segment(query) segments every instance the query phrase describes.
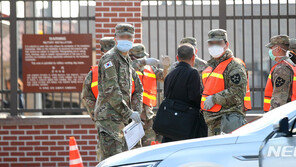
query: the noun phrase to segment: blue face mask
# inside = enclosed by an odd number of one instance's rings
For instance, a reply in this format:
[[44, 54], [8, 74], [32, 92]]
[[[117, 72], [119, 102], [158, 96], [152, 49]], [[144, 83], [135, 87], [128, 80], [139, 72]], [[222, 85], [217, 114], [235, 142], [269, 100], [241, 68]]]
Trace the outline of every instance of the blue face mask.
[[117, 40], [117, 47], [119, 51], [123, 52], [127, 52], [132, 48], [133, 42], [132, 42], [128, 40]]
[[273, 55], [272, 51], [274, 50], [270, 49], [269, 50], [269, 57], [272, 58], [270, 59], [275, 61], [275, 58], [277, 58]]
[[[272, 54], [273, 49], [269, 49], [269, 56], [271, 59], [272, 60], [276, 61], [275, 58], [276, 60], [276, 55], [275, 57], [273, 53]], [[279, 58], [287, 57], [285, 56], [287, 55], [283, 56], [277, 56]], [[285, 51], [287, 50], [283, 49], [281, 49]]]

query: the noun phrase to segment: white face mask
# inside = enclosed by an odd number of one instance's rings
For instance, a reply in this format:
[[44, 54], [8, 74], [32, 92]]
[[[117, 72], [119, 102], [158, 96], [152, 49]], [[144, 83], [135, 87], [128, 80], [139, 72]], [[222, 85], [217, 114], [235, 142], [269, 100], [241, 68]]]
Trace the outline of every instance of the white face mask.
[[132, 42], [128, 40], [117, 40], [117, 47], [119, 51], [123, 52], [127, 52], [132, 48], [133, 42]]
[[208, 49], [209, 53], [212, 57], [216, 58], [220, 57], [223, 53], [224, 51], [224, 47], [217, 45], [212, 45], [214, 46], [210, 46]]

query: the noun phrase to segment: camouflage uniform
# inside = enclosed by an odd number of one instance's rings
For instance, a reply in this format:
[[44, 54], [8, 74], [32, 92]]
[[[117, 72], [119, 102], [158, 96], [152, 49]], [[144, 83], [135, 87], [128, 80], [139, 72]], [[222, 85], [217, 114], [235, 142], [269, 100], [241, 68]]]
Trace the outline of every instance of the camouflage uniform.
[[[86, 77], [83, 84], [82, 93], [82, 102], [84, 106], [87, 109], [88, 113], [93, 121], [95, 121], [94, 116], [94, 111], [96, 100], [91, 88], [92, 78], [92, 71], [90, 71]], [[100, 43], [102, 52], [106, 52], [115, 46], [115, 41], [113, 37], [105, 37], [100, 40]]]
[[[150, 145], [152, 141], [156, 141], [156, 140], [160, 142], [159, 136], [157, 136], [152, 128], [153, 122], [153, 118], [155, 117], [155, 113], [153, 111], [153, 107], [147, 105], [143, 103], [143, 111], [141, 115], [141, 118], [144, 123], [145, 136], [142, 139], [142, 146], [146, 146]], [[145, 52], [145, 48], [144, 45], [140, 44], [134, 44], [133, 48], [130, 51], [130, 55], [141, 59], [137, 59], [133, 60], [133, 66], [136, 71], [141, 71], [143, 74], [144, 67], [146, 64], [145, 60], [148, 55], [149, 54]], [[163, 82], [166, 74], [164, 74], [164, 70], [156, 67], [155, 66], [151, 66], [154, 73], [155, 73], [157, 82], [161, 81], [162, 82]]]
[[[196, 68], [200, 76], [201, 83], [202, 83], [202, 71], [208, 67], [207, 61], [203, 60], [204, 59], [198, 58], [196, 55], [195, 61], [194, 68]], [[197, 48], [197, 43], [195, 38], [191, 37], [185, 37], [187, 38], [183, 38], [180, 42], [180, 44], [189, 43], [196, 48]], [[173, 71], [171, 70], [175, 69], [179, 62], [174, 62], [171, 66], [169, 71]], [[201, 93], [203, 89], [203, 85], [201, 84]]]
[[[222, 91], [213, 95], [213, 102], [222, 106], [221, 110], [218, 112], [210, 112], [204, 111], [205, 119], [209, 128], [209, 136], [218, 134], [223, 133], [228, 133], [232, 131], [246, 123], [245, 117], [244, 106], [244, 98], [246, 93], [247, 81], [247, 71], [245, 67], [237, 60], [233, 59], [228, 65], [225, 70], [223, 74], [225, 86], [225, 89]], [[212, 58], [212, 59], [208, 61], [208, 65], [212, 67], [212, 68], [216, 68], [221, 62], [233, 57], [232, 52], [228, 49], [220, 58], [216, 59]], [[223, 40], [227, 41], [227, 35], [225, 30], [218, 29], [209, 31], [209, 40]], [[238, 76], [236, 81], [234, 76]]]
[[[95, 122], [94, 111], [95, 106], [96, 102], [96, 99], [93, 93], [91, 88], [92, 78], [92, 71], [90, 71], [86, 77], [83, 84], [82, 93], [82, 102], [88, 113], [93, 121]], [[115, 41], [113, 37], [105, 37], [100, 40], [101, 50], [103, 53], [108, 51], [115, 46]], [[97, 149], [97, 154], [98, 160], [100, 156], [98, 151], [100, 146], [99, 142], [98, 140]], [[97, 128], [98, 130], [98, 127]]]
[[[293, 76], [293, 71], [291, 67], [282, 60], [288, 60], [288, 57], [284, 57], [278, 62], [280, 62], [274, 69], [272, 73], [271, 74], [271, 79], [273, 86], [273, 90], [271, 99], [270, 104], [270, 110], [271, 110], [287, 103], [291, 101], [292, 88]], [[277, 35], [279, 36], [275, 36], [270, 39], [270, 43], [265, 46], [269, 48], [270, 48], [274, 46], [275, 45], [289, 45], [289, 37], [284, 35]]]
[[[122, 130], [129, 122], [130, 117], [133, 112], [132, 107], [131, 99], [132, 83], [133, 68], [131, 66], [131, 60], [128, 55], [124, 55], [115, 46], [104, 55], [100, 60], [98, 65], [99, 69], [98, 88], [100, 92], [96, 103], [95, 110], [96, 125], [99, 127], [99, 136], [100, 150], [99, 148], [100, 161], [101, 161], [111, 156], [116, 154], [127, 150], [126, 144]], [[129, 24], [118, 24], [116, 27], [116, 35], [126, 34], [134, 36], [134, 27]], [[142, 89], [138, 92], [136, 92], [132, 95], [140, 102], [136, 108], [141, 109], [142, 107]], [[139, 78], [135, 75], [138, 83]], [[140, 113], [142, 111], [137, 111]]]

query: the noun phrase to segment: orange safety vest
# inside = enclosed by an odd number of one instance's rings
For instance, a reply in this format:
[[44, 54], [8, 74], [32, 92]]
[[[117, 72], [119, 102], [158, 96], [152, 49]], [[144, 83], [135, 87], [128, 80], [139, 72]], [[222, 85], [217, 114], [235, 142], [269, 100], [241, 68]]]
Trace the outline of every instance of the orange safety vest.
[[98, 66], [96, 65], [97, 66], [93, 66], [91, 67], [92, 75], [92, 79], [91, 88], [92, 92], [96, 99], [97, 97], [99, 92], [98, 89]]
[[[143, 73], [139, 71], [136, 71], [143, 86], [144, 91], [143, 94], [143, 103], [147, 105], [152, 107], [156, 106], [157, 102], [156, 100], [157, 96], [157, 85], [156, 76], [150, 65], [145, 65], [144, 68]], [[135, 88], [135, 86], [133, 78], [132, 79], [132, 93], [134, 92]]]
[[270, 110], [270, 104], [272, 96], [273, 90], [273, 84], [271, 79], [271, 75], [274, 69], [277, 65], [281, 63], [285, 63], [289, 65], [293, 70], [293, 77], [292, 88], [292, 92], [291, 101], [292, 101], [296, 100], [296, 67], [295, 67], [287, 62], [285, 61], [281, 61], [273, 66], [268, 77], [265, 89], [264, 101], [264, 105], [263, 110], [266, 112]]
[[[202, 72], [202, 79], [204, 87], [204, 89], [201, 101], [201, 109], [205, 111], [215, 112], [219, 112], [221, 110], [222, 106], [218, 104], [215, 104], [211, 109], [207, 110], [204, 107], [204, 103], [206, 99], [206, 97], [215, 94], [224, 90], [225, 89], [225, 85], [223, 73], [228, 65], [234, 58], [230, 58], [222, 62], [213, 70], [213, 68], [209, 66]], [[249, 86], [249, 82], [248, 80], [246, 94], [244, 98], [244, 105], [246, 110], [251, 108], [251, 100]], [[245, 65], [242, 60], [238, 59], [240, 61]]]

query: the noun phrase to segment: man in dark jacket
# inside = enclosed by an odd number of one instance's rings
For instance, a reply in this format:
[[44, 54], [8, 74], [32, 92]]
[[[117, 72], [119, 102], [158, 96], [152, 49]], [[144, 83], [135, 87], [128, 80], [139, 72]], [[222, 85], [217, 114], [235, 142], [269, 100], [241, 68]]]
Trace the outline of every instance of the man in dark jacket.
[[[200, 109], [201, 95], [200, 84], [200, 79], [198, 71], [193, 67], [195, 62], [195, 48], [191, 45], [186, 43], [179, 46], [178, 49], [178, 53], [177, 58], [179, 62], [175, 69], [171, 72], [168, 75], [165, 79], [164, 86], [164, 96], [167, 98], [184, 102], [195, 108], [198, 113]], [[162, 143], [163, 142], [169, 142], [174, 140], [164, 136]], [[198, 120], [200, 122], [204, 122], [202, 114], [201, 116], [202, 121]], [[202, 129], [206, 128], [206, 124]], [[200, 135], [195, 137], [201, 137]], [[199, 130], [199, 128], [196, 129]]]

